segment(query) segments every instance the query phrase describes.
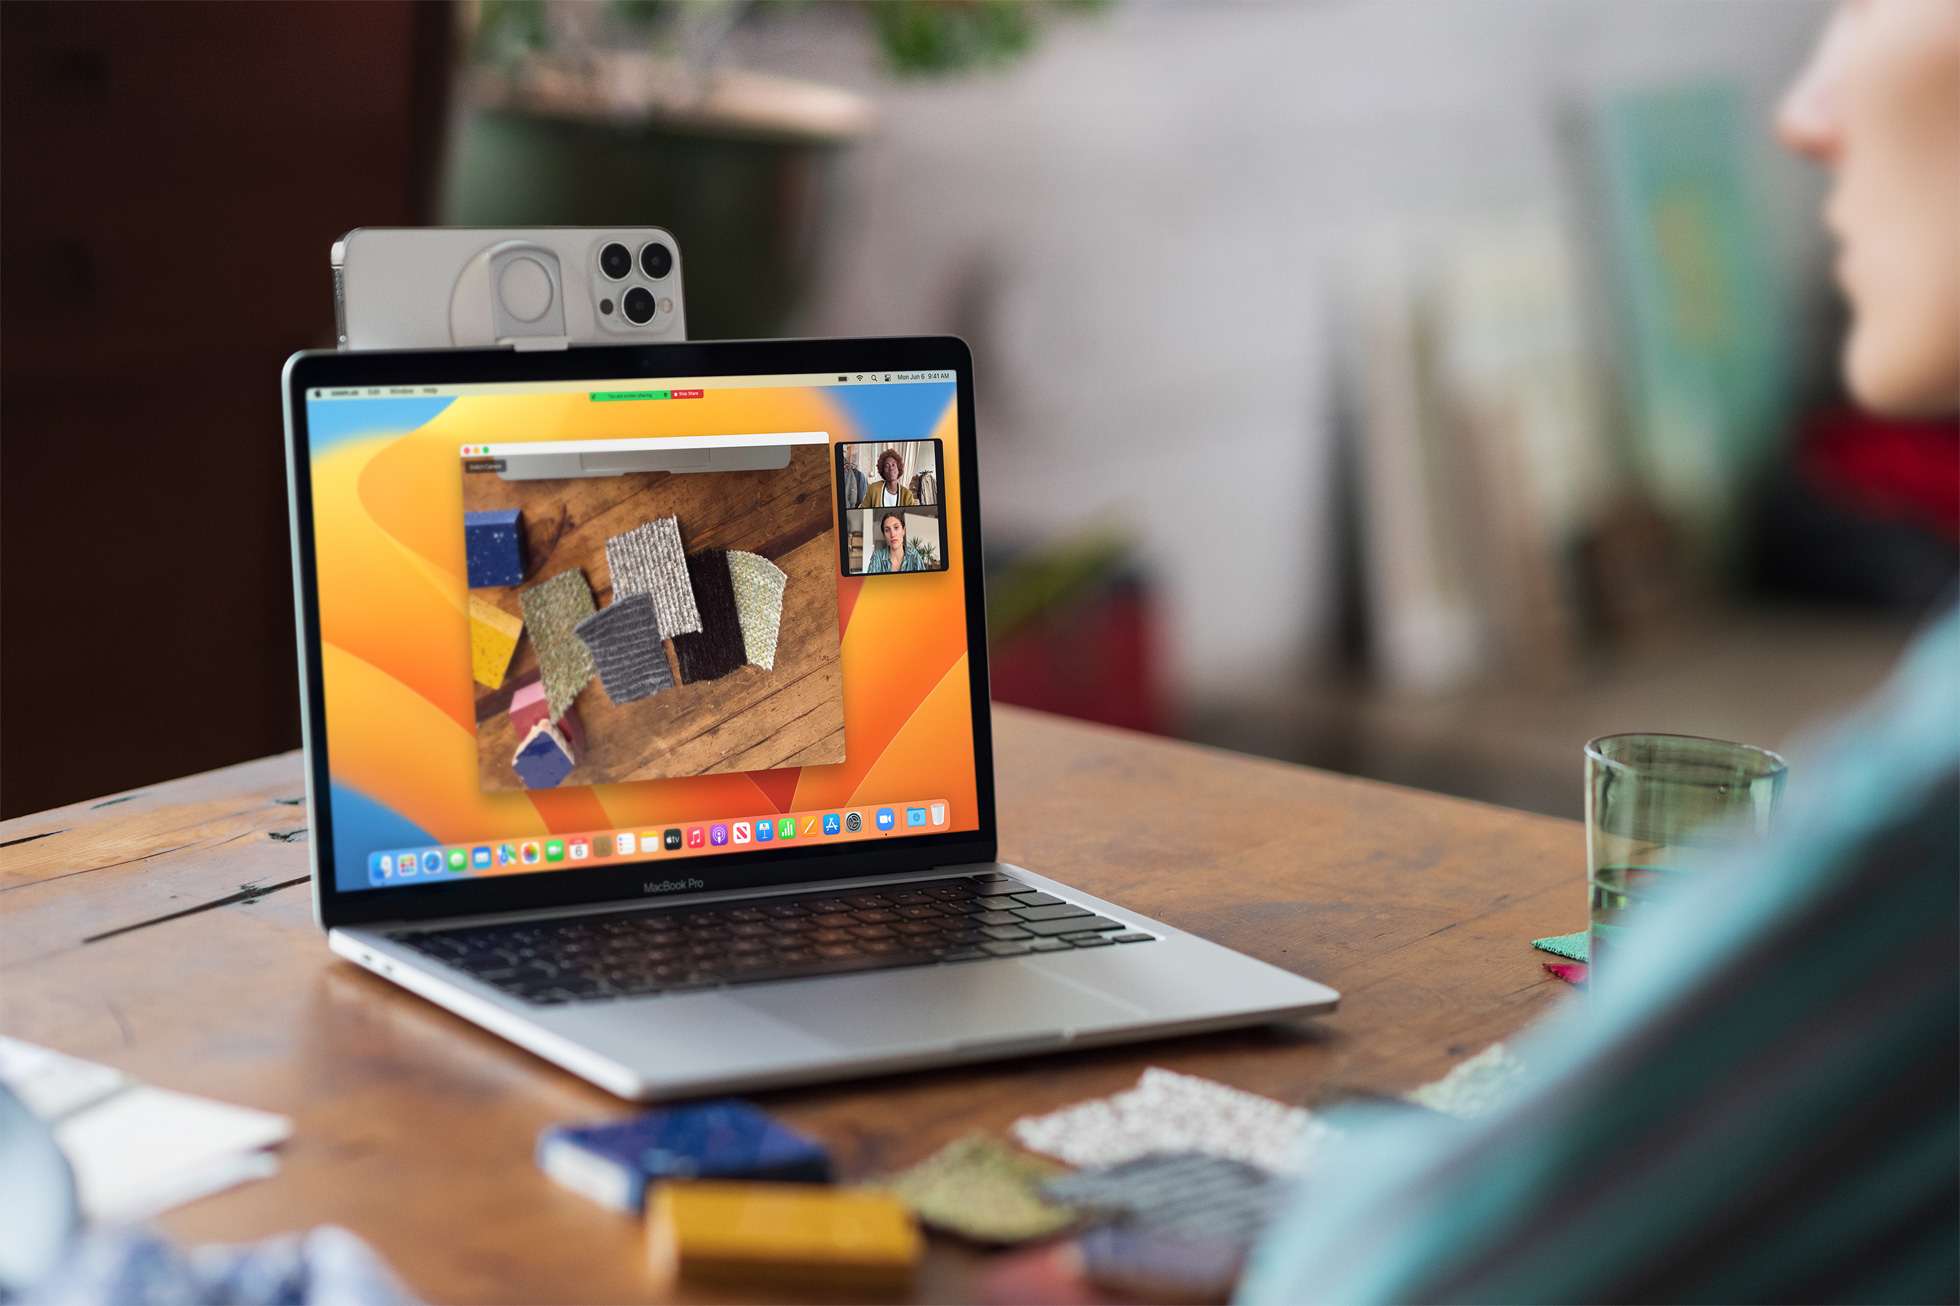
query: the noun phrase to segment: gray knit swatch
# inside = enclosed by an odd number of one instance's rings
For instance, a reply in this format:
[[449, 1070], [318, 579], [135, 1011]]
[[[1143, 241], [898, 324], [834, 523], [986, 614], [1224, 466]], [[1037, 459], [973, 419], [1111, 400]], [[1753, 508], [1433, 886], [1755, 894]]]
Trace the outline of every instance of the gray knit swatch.
[[674, 686], [651, 595], [636, 592], [619, 599], [579, 623], [574, 631], [589, 651], [607, 695], [615, 704], [640, 700]]
[[577, 624], [595, 612], [593, 594], [581, 570], [574, 568], [520, 592], [520, 599], [530, 636], [537, 653], [550, 719], [556, 723], [591, 678], [595, 669], [589, 651], [574, 632]]
[[777, 647], [787, 575], [770, 560], [753, 553], [730, 551], [727, 556], [747, 659], [751, 664], [773, 670]]
[[702, 623], [690, 581], [676, 516], [660, 518], [607, 540], [606, 550], [614, 599], [634, 592], [652, 595], [661, 634], [666, 637], [701, 631]]

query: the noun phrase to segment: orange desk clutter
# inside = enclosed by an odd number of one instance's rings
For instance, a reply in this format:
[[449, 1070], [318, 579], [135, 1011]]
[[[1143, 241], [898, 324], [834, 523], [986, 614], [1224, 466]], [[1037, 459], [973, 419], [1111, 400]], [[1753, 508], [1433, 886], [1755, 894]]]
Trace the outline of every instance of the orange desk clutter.
[[[639, 1109], [332, 955], [310, 916], [301, 759], [293, 753], [0, 823], [0, 1033], [113, 1067], [148, 1083], [290, 1118], [276, 1173], [170, 1210], [157, 1223], [185, 1243], [231, 1242], [335, 1223], [364, 1237], [418, 1295], [432, 1302], [784, 1301], [846, 1297], [980, 1301], [997, 1249], [913, 1223], [879, 1182], [977, 1133], [996, 1140], [964, 1151], [997, 1159], [1016, 1147], [1015, 1122], [1130, 1089], [1150, 1067], [1197, 1076], [1310, 1111], [1359, 1095], [1402, 1093], [1436, 1079], [1540, 1015], [1573, 990], [1544, 973], [1529, 941], [1585, 925], [1583, 836], [1579, 825], [999, 707], [994, 710], [1002, 860], [1045, 869], [1094, 894], [1342, 990], [1338, 1012], [1294, 1024], [762, 1093], [750, 1100], [829, 1151], [836, 1183], [788, 1192], [664, 1184], [648, 1192], [649, 1216], [609, 1209], [550, 1180], [534, 1157], [550, 1126], [629, 1118]], [[759, 1219], [803, 1231], [783, 1263], [818, 1269], [725, 1279], [746, 1260], [717, 1241]]]

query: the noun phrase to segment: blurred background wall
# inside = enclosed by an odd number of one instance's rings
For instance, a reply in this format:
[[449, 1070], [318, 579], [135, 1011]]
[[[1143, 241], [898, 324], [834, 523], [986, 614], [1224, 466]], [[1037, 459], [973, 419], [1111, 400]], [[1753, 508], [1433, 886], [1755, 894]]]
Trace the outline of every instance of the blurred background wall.
[[[0, 806], [8, 815], [255, 755], [297, 743], [275, 382], [280, 359], [332, 334], [326, 244], [352, 225], [410, 222], [658, 222], [680, 236], [696, 335], [960, 333], [975, 346], [997, 697], [1550, 812], [1577, 807], [1577, 744], [1611, 728], [1681, 729], [1774, 744], [1868, 688], [1955, 565], [1951, 525], [1938, 515], [1952, 431], [1881, 432], [1902, 453], [1849, 496], [1828, 484], [1868, 433], [1837, 406], [1831, 359], [1841, 327], [1815, 216], [1822, 179], [1773, 150], [1766, 119], [1827, 11], [1821, 0], [1311, 0], [1258, 3], [495, 3], [0, 6], [4, 60], [4, 552], [0, 552]], [[61, 493], [77, 456], [99, 471], [83, 528]], [[74, 619], [110, 592], [117, 633]]]
[[[778, 38], [757, 59], [871, 91], [884, 129], [848, 159], [836, 253], [801, 324], [813, 332], [956, 331], [974, 343], [980, 365], [989, 541], [1045, 540], [1107, 515], [1127, 525], [1158, 584], [1170, 686], [1180, 700], [1294, 676], [1326, 658], [1337, 633], [1336, 373], [1356, 261], [1415, 258], [1490, 230], [1572, 230], [1575, 186], [1560, 119], [1609, 92], [1715, 76], [1735, 83], [1757, 125], [1815, 36], [1822, 2], [1644, 4], [1643, 0], [1391, 3], [1327, 0], [1296, 4], [1138, 3], [1058, 24], [1033, 57], [1004, 76], [880, 86], [858, 43]], [[1823, 250], [1814, 220], [1818, 178], [1765, 148], [1750, 154], [1773, 198], [1775, 265], [1800, 304], [1822, 300]]]

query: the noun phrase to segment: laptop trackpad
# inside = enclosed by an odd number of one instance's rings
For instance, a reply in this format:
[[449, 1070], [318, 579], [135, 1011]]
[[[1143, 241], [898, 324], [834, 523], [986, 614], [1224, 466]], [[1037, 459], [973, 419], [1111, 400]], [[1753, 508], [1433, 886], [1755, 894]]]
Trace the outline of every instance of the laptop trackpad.
[[967, 965], [886, 971], [758, 989], [729, 998], [799, 1028], [856, 1050], [959, 1046], [1048, 1034], [1063, 1036], [1085, 1028], [1127, 1024], [1146, 1014], [1142, 1009], [1089, 986], [1017, 964], [984, 963]]

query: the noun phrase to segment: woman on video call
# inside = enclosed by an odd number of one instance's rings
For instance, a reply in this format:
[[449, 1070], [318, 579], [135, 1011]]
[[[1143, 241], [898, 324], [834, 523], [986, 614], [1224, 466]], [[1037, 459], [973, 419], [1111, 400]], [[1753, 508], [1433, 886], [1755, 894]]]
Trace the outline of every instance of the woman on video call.
[[[1466, 1124], [1421, 1111], [1355, 1113], [1270, 1229], [1238, 1291], [1241, 1303], [1796, 1301], [1960, 1301], [1960, 633], [1950, 603], [1923, 630], [1891, 681], [1825, 743], [1793, 758], [1788, 790], [1768, 847], [1691, 883], [1650, 913], [1616, 969], [1541, 1028], [1512, 1041], [1527, 1080], [1503, 1105]], [[1838, 246], [1837, 277], [1852, 310], [1843, 373], [1856, 400], [1876, 413], [1951, 418], [1960, 404], [1960, 0], [1847, 0], [1777, 117], [1784, 142], [1832, 171], [1825, 221]]]
[[886, 511], [879, 517], [879, 529], [885, 542], [884, 547], [874, 548], [865, 570], [867, 574], [884, 574], [921, 571], [926, 569], [923, 559], [917, 550], [907, 543], [905, 536], [905, 526], [902, 514], [896, 511]]
[[868, 486], [860, 508], [898, 507], [914, 505], [918, 502], [909, 487], [899, 484], [905, 462], [896, 450], [888, 448], [878, 456], [877, 467], [880, 479]]

